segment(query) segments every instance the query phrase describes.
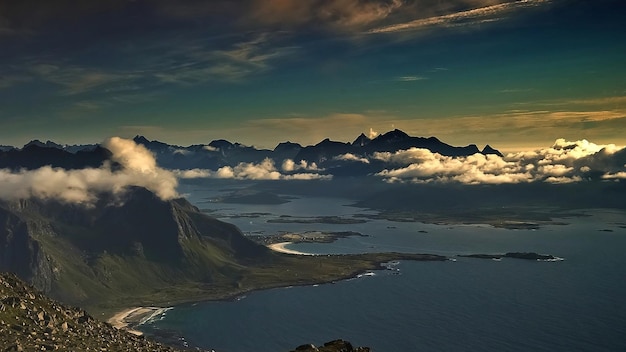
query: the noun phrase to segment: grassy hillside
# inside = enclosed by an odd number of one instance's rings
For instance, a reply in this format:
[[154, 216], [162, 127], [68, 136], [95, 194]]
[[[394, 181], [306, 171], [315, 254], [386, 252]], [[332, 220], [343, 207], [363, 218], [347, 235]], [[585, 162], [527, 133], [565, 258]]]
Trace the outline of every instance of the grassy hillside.
[[60, 301], [84, 307], [94, 314], [110, 314], [118, 309], [138, 305], [169, 305], [190, 301], [226, 298], [252, 290], [290, 285], [301, 285], [332, 281], [352, 276], [364, 271], [379, 268], [379, 263], [399, 259], [430, 260], [445, 260], [444, 257], [427, 255], [375, 254], [340, 256], [297, 256], [276, 253], [248, 239], [233, 225], [219, 221], [201, 212], [185, 200], [162, 201], [145, 189], [132, 189], [125, 199], [114, 199], [104, 196], [93, 207], [33, 199], [9, 203], [0, 203], [0, 219], [4, 224], [0, 229], [0, 270], [17, 272], [20, 276]]

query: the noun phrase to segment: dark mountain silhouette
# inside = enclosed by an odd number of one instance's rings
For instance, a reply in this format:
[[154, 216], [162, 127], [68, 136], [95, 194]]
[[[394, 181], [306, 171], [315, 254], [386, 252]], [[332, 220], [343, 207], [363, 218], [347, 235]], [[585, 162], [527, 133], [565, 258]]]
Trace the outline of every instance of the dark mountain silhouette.
[[294, 160], [298, 161], [303, 160], [310, 162], [315, 162], [319, 164], [336, 156], [350, 152], [352, 147], [349, 143], [338, 142], [325, 139], [323, 141], [313, 146], [304, 147], [296, 156]]
[[498, 156], [503, 157], [503, 154], [499, 151], [493, 148], [489, 145], [486, 145], [481, 152], [482, 154], [487, 155], [491, 154], [498, 155]]
[[66, 169], [79, 169], [89, 167], [98, 168], [102, 163], [110, 158], [111, 154], [107, 149], [98, 146], [91, 150], [80, 150], [74, 153], [58, 148], [49, 144], [30, 143], [21, 149], [13, 149], [6, 151], [0, 151], [0, 168], [5, 168], [14, 170], [25, 169], [36, 169], [45, 166], [58, 167]]
[[352, 142], [352, 146], [359, 147], [363, 147], [371, 142], [371, 140], [369, 137], [365, 136], [366, 135], [362, 133]]
[[372, 141], [362, 148], [362, 153], [370, 154], [376, 152], [395, 152], [412, 148], [423, 148], [442, 155], [449, 156], [470, 156], [481, 151], [473, 144], [463, 147], [455, 147], [442, 142], [434, 137], [425, 138], [421, 137], [412, 137], [401, 131], [397, 129], [380, 135], [372, 140]]
[[[333, 141], [327, 138], [317, 144], [304, 147], [297, 143], [285, 142], [278, 144], [273, 150], [261, 149], [221, 139], [212, 141], [207, 144], [198, 144], [185, 147], [148, 139], [143, 136], [134, 136], [134, 142], [144, 146], [154, 154], [160, 166], [171, 169], [192, 169], [196, 168], [216, 170], [225, 166], [235, 167], [240, 163], [259, 163], [269, 158], [279, 167], [288, 158], [298, 163], [303, 160], [317, 165], [335, 176], [358, 176], [380, 171], [381, 162], [373, 161], [368, 165], [338, 157], [349, 153], [359, 158], [370, 156], [377, 152], [395, 152], [412, 148], [422, 148], [447, 156], [468, 156], [476, 153], [502, 155], [499, 151], [488, 145], [481, 151], [473, 144], [461, 147], [449, 145], [434, 137], [413, 137], [397, 129], [370, 139], [364, 134], [359, 135], [352, 143]], [[63, 146], [49, 141], [45, 143], [36, 140], [31, 142], [21, 149], [14, 148], [0, 151], [0, 167], [15, 170], [24, 169], [34, 169], [44, 166], [60, 167], [67, 169], [77, 169], [87, 167], [97, 167], [110, 158], [110, 152], [99, 146]]]
[[24, 148], [26, 148], [30, 146], [36, 146], [44, 148], [54, 148], [63, 150], [64, 149], [62, 145], [56, 143], [48, 140], [44, 143], [36, 139], [36, 140], [31, 141], [24, 146]]
[[[271, 158], [278, 166], [286, 159], [291, 159], [297, 162], [304, 160], [310, 163], [314, 162], [324, 168], [331, 168], [344, 167], [335, 159], [339, 156], [348, 153], [363, 157], [378, 152], [395, 152], [412, 148], [423, 148], [447, 156], [467, 156], [477, 153], [502, 155], [498, 151], [488, 146], [481, 151], [475, 144], [459, 147], [447, 144], [434, 137], [425, 138], [421, 137], [413, 137], [400, 130], [396, 129], [371, 139], [364, 134], [359, 135], [352, 143], [333, 141], [327, 138], [317, 144], [303, 147], [299, 144], [288, 142], [279, 143], [273, 150], [258, 149], [221, 139], [212, 141], [206, 145], [195, 145], [187, 147], [169, 146], [161, 142], [149, 141], [144, 137], [135, 137], [135, 142], [142, 144], [155, 153], [159, 164], [165, 167], [177, 169], [206, 168], [214, 169], [224, 166], [235, 166], [241, 162], [253, 162], [258, 163], [267, 158]], [[336, 175], [350, 174], [354, 176], [372, 168], [361, 165], [358, 170], [340, 172]]]
[[303, 148], [300, 144], [287, 141], [288, 142], [283, 142], [278, 144], [273, 151], [272, 157], [277, 160], [294, 159], [296, 156]]

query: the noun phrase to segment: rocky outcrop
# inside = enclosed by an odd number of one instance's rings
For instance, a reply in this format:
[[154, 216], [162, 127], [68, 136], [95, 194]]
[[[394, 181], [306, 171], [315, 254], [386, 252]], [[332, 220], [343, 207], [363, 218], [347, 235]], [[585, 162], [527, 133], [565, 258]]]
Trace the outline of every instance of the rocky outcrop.
[[50, 299], [22, 281], [14, 274], [2, 273], [0, 277], [0, 351], [132, 351], [159, 352], [166, 351], [173, 352], [178, 350], [122, 330], [115, 329], [110, 324], [98, 321], [81, 309], [64, 305]]
[[317, 347], [312, 344], [308, 344], [302, 345], [290, 352], [370, 352], [370, 348], [366, 347], [353, 347], [351, 343], [340, 339], [325, 343], [322, 347]]

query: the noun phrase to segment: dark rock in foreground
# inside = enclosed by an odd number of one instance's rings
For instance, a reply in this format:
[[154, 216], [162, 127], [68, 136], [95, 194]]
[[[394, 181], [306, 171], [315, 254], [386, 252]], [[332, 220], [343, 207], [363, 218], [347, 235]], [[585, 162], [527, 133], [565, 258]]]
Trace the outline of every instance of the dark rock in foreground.
[[113, 327], [107, 323], [101, 322], [95, 319], [82, 309], [66, 306], [48, 298], [20, 280], [16, 275], [3, 273], [0, 277], [0, 351], [33, 351], [50, 350], [73, 351], [144, 351], [148, 352], [177, 351], [176, 349], [161, 344]]
[[318, 347], [311, 344], [302, 345], [290, 352], [369, 352], [371, 348], [365, 347], [353, 347], [351, 343], [340, 339], [325, 343], [324, 346]]

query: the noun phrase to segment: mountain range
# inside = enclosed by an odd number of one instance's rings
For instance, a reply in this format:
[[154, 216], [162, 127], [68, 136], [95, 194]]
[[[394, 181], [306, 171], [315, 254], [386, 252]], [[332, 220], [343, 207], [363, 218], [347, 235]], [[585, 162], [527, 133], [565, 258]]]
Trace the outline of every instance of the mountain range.
[[[148, 139], [142, 136], [135, 136], [134, 142], [144, 146], [154, 154], [160, 166], [169, 169], [216, 169], [226, 166], [235, 166], [241, 163], [259, 163], [266, 159], [270, 159], [278, 165], [288, 159], [298, 163], [304, 161], [309, 165], [313, 163], [320, 168], [330, 168], [334, 176], [366, 174], [374, 168], [367, 165], [355, 166], [352, 162], [349, 169], [342, 168], [346, 163], [339, 159], [342, 155], [350, 154], [359, 157], [384, 152], [395, 152], [412, 148], [422, 148], [446, 156], [468, 156], [476, 153], [502, 155], [499, 151], [487, 145], [481, 150], [474, 144], [461, 147], [449, 145], [434, 137], [427, 138], [410, 136], [404, 132], [397, 129], [377, 136], [372, 139], [361, 133], [352, 143], [333, 141], [327, 138], [315, 145], [303, 146], [297, 143], [287, 142], [279, 143], [273, 150], [261, 149], [221, 139], [212, 141], [207, 144], [200, 144], [184, 147]], [[0, 149], [0, 168], [35, 168], [45, 165], [69, 169], [78, 168], [83, 165], [98, 167], [107, 156], [106, 150], [97, 145], [61, 145], [50, 141], [44, 142], [33, 140], [22, 148], [6, 147]]]

